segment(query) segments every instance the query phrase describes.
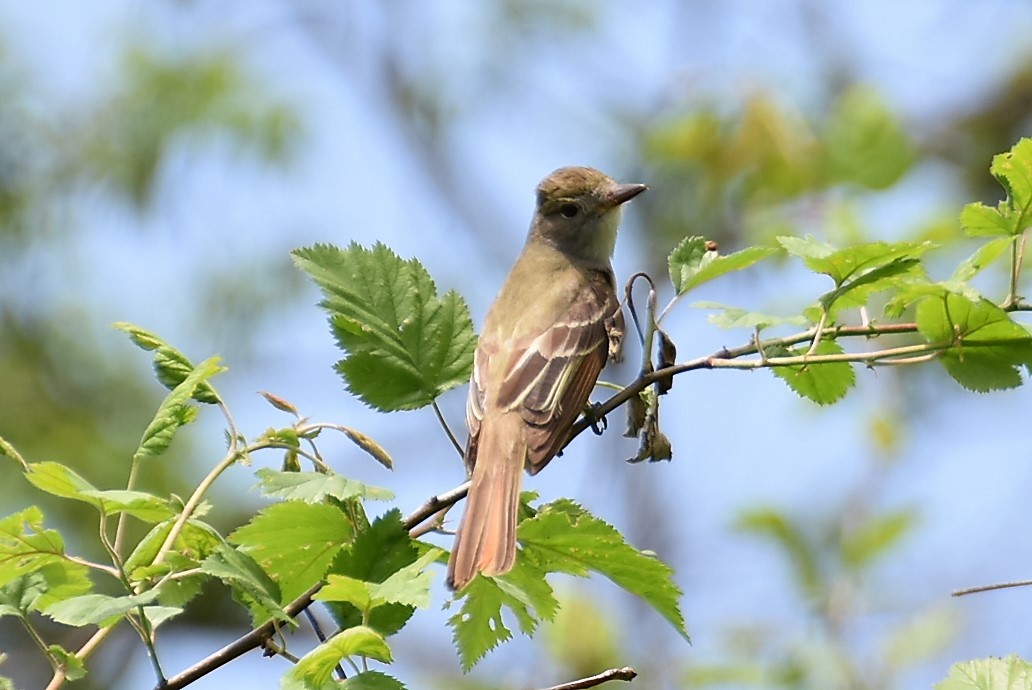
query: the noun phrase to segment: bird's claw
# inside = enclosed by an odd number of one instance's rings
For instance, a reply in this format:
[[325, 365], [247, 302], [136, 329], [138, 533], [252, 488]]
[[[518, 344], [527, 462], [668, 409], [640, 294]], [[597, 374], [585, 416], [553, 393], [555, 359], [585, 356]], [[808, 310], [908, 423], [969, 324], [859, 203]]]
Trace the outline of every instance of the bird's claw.
[[601, 407], [601, 403], [590, 403], [585, 411], [585, 415], [590, 425], [592, 432], [596, 435], [601, 436], [607, 428], [608, 424], [606, 416], [597, 412]]

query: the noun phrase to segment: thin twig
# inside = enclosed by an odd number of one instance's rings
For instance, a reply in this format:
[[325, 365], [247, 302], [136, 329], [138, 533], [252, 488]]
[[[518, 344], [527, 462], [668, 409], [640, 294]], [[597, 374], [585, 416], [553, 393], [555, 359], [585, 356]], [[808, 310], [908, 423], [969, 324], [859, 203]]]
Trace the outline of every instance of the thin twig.
[[542, 690], [582, 690], [586, 688], [591, 688], [613, 680], [630, 681], [634, 679], [637, 675], [636, 671], [630, 667], [624, 667], [617, 669], [610, 669], [597, 675], [558, 685], [552, 686]]
[[435, 398], [432, 403], [432, 407], [439, 422], [453, 446], [462, 458], [465, 453], [464, 449], [460, 444], [448, 425]]
[[[326, 642], [327, 638], [321, 626], [309, 607], [303, 610], [305, 616], [312, 628], [318, 640], [322, 643]], [[339, 679], [346, 679], [347, 677], [339, 662], [336, 666], [336, 670]]]
[[964, 596], [970, 594], [1003, 589], [1030, 586], [1032, 586], [1032, 580], [1026, 580], [1022, 581], [1018, 581], [979, 586], [952, 591], [952, 596], [957, 597]]

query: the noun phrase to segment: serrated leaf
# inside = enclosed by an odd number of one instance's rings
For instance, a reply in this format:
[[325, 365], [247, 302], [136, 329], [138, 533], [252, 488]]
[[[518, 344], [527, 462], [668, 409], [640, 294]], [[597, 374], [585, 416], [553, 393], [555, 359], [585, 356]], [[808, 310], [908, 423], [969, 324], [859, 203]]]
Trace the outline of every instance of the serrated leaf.
[[[858, 281], [865, 273], [908, 259], [915, 260], [935, 246], [932, 242], [875, 242], [859, 244], [839, 249], [835, 249], [810, 237], [803, 238], [787, 237], [777, 237], [779, 243], [790, 253], [800, 257], [812, 271], [829, 276], [838, 288], [850, 281]], [[886, 269], [892, 274], [905, 266], [901, 266], [894, 269]], [[858, 287], [865, 283], [857, 283]]]
[[861, 273], [847, 281], [835, 289], [821, 296], [820, 303], [830, 314], [842, 309], [859, 307], [865, 305], [872, 294], [886, 290], [903, 288], [909, 283], [900, 281], [901, 276], [924, 276], [919, 259], [911, 256], [895, 258], [886, 263]]
[[222, 542], [200, 565], [200, 569], [205, 573], [215, 577], [232, 588], [249, 608], [256, 623], [273, 618], [282, 621], [292, 620], [280, 606], [281, 594], [278, 586], [251, 556]]
[[[113, 327], [126, 333], [132, 342], [145, 351], [154, 351], [153, 364], [158, 381], [171, 391], [181, 384], [195, 367], [187, 357], [156, 335], [137, 326], [124, 322], [116, 322]], [[218, 404], [218, 398], [213, 388], [207, 382], [202, 382], [194, 392], [193, 397], [196, 401], [208, 404]]]
[[434, 547], [414, 562], [394, 573], [381, 583], [366, 582], [342, 575], [332, 574], [328, 576], [326, 585], [316, 594], [315, 599], [322, 601], [333, 601], [350, 603], [363, 612], [368, 613], [385, 604], [400, 604], [408, 607], [423, 608], [428, 607], [430, 600], [429, 592], [432, 575], [426, 568], [431, 563], [436, 561], [442, 552]]
[[93, 589], [86, 566], [68, 561], [58, 561], [42, 566], [27, 574], [10, 581], [0, 589], [0, 615], [14, 615], [22, 617], [33, 611], [40, 611], [59, 601], [88, 593]]
[[0, 587], [4, 586], [16, 579], [50, 565], [64, 563], [64, 544], [60, 533], [55, 530], [43, 529], [43, 515], [39, 508], [33, 506], [0, 520]]
[[[846, 362], [794, 364], [789, 366], [775, 366], [770, 369], [773, 374], [785, 381], [795, 393], [820, 405], [827, 405], [839, 401], [855, 385], [856, 379], [852, 365]], [[818, 345], [812, 355], [831, 355], [844, 353], [842, 347], [834, 340], [824, 339]], [[808, 346], [798, 348], [788, 348], [778, 351], [770, 350], [766, 353], [768, 357], [798, 357], [808, 354]]]
[[302, 501], [309, 503], [321, 503], [325, 497], [330, 496], [343, 500], [354, 497], [372, 500], [391, 500], [394, 496], [390, 490], [372, 486], [335, 474], [330, 475], [314, 472], [285, 472], [262, 468], [255, 473], [260, 478], [260, 487], [263, 494], [285, 500]]
[[723, 329], [746, 328], [752, 330], [784, 325], [803, 326], [810, 322], [802, 315], [783, 317], [748, 311], [742, 308], [722, 304], [714, 302], [696, 302], [689, 305], [694, 308], [720, 311], [720, 313], [708, 315], [707, 321], [716, 326]]
[[703, 284], [728, 273], [744, 269], [778, 252], [778, 248], [757, 246], [751, 247], [723, 256], [716, 251], [707, 249], [707, 241], [701, 237], [685, 237], [668, 256], [669, 275], [678, 295], [683, 294]]
[[329, 565], [337, 555], [354, 537], [354, 530], [342, 512], [334, 506], [322, 503], [312, 504], [291, 501], [272, 505], [264, 509], [248, 523], [234, 531], [228, 538], [229, 542], [238, 546], [257, 561], [264, 571], [276, 581], [281, 591], [281, 603], [289, 602], [322, 579]]
[[501, 614], [501, 607], [505, 605], [515, 612], [523, 612], [523, 619], [530, 617], [526, 609], [526, 604], [506, 593], [494, 579], [477, 575], [463, 590], [463, 602], [459, 612], [449, 618], [448, 625], [453, 629], [453, 641], [459, 653], [461, 667], [466, 673], [485, 655], [500, 644], [512, 638], [512, 633], [506, 626]]
[[835, 253], [835, 247], [822, 242], [811, 236], [800, 237], [787, 235], [776, 237], [776, 241], [791, 255], [804, 259], [804, 261], [823, 259]]
[[961, 226], [968, 236], [1016, 236], [1022, 234], [1032, 222], [1032, 139], [1022, 138], [1009, 151], [995, 156], [989, 170], [1007, 192], [1007, 198], [998, 204], [996, 208], [991, 208], [981, 203], [966, 204], [961, 214]]
[[430, 404], [439, 394], [467, 382], [476, 341], [467, 307], [457, 293], [450, 291], [438, 298], [435, 285], [424, 267], [416, 260], [403, 260], [381, 242], [368, 249], [353, 242], [346, 250], [321, 244], [295, 250], [292, 254], [296, 264], [316, 282], [324, 296], [321, 306], [329, 312], [332, 329], [339, 346], [347, 354], [336, 366], [350, 391], [367, 404], [382, 411], [414, 409]]
[[517, 534], [523, 548], [534, 562], [544, 569], [582, 576], [592, 571], [598, 572], [629, 592], [638, 596], [651, 606], [687, 639], [687, 633], [679, 605], [680, 591], [672, 579], [673, 571], [668, 565], [631, 547], [617, 530], [571, 501], [561, 499], [542, 507], [536, 515], [520, 523]]
[[363, 671], [363, 672], [349, 678], [340, 685], [341, 690], [405, 690], [405, 686], [400, 682], [394, 678], [386, 674], [376, 671]]
[[960, 264], [951, 277], [950, 281], [961, 283], [969, 281], [984, 269], [1002, 256], [1010, 248], [1014, 241], [1012, 237], [999, 237], [985, 243], [976, 250], [970, 257]]
[[1014, 235], [1015, 225], [1005, 202], [1001, 202], [997, 208], [988, 207], [982, 201], [965, 204], [960, 216], [960, 223], [964, 233], [970, 237], [988, 237], [1005, 236], [1010, 237]]
[[[359, 533], [352, 544], [338, 555], [329, 569], [329, 574], [339, 574], [367, 583], [382, 583], [395, 573], [417, 561], [419, 553], [401, 522], [400, 512], [395, 509], [376, 519], [371, 526]], [[385, 604], [372, 611], [365, 622], [386, 637], [400, 630], [413, 614], [415, 608], [402, 604]], [[362, 612], [353, 605], [343, 602], [326, 602], [327, 607], [340, 627], [347, 628], [363, 623]]]
[[998, 179], [1007, 191], [1009, 196], [1015, 207], [1027, 216], [1027, 212], [1032, 204], [1032, 138], [1022, 138], [1008, 152], [995, 155], [990, 168], [991, 173]]
[[843, 537], [840, 547], [844, 564], [854, 569], [864, 568], [871, 564], [880, 556], [897, 544], [911, 529], [915, 520], [914, 511], [905, 510], [891, 512], [871, 517], [850, 531]]
[[[284, 677], [281, 688], [324, 688], [330, 682], [334, 668], [342, 659], [352, 656], [360, 656], [387, 663], [392, 661], [390, 648], [380, 634], [366, 626], [357, 626], [345, 630], [321, 644], [303, 657], [298, 662]], [[331, 687], [340, 687], [334, 683]]]
[[58, 662], [59, 666], [63, 669], [65, 678], [70, 681], [74, 681], [85, 677], [87, 673], [83, 660], [79, 658], [73, 653], [56, 644], [52, 644], [47, 647], [48, 654]]
[[189, 373], [172, 391], [163, 401], [145, 431], [133, 458], [135, 462], [147, 457], [154, 457], [164, 452], [178, 429], [193, 420], [196, 415], [196, 409], [188, 405], [197, 390], [213, 376], [226, 369], [218, 365], [218, 358], [214, 357], [204, 361]]
[[115, 597], [99, 594], [91, 594], [70, 598], [57, 602], [46, 609], [43, 613], [56, 621], [70, 626], [97, 625], [101, 627], [107, 627], [121, 620], [126, 614], [154, 601], [159, 595], [158, 590], [150, 590], [137, 595]]
[[931, 344], [953, 344], [939, 359], [950, 376], [966, 389], [979, 392], [1012, 388], [1022, 385], [1022, 377], [1018, 367], [1032, 367], [1032, 336], [1021, 326], [1013, 321], [1007, 313], [986, 299], [972, 300], [963, 295], [941, 289], [940, 294], [927, 297], [918, 303], [915, 315], [918, 330]]
[[1002, 659], [993, 657], [954, 664], [950, 669], [948, 678], [934, 685], [935, 690], [1032, 690], [1032, 664], [1014, 655]]

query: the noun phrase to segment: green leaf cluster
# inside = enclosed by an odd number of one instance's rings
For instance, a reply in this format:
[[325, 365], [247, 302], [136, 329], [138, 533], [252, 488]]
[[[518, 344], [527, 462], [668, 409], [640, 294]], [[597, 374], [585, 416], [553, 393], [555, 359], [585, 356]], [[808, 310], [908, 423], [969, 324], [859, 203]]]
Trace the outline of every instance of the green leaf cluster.
[[581, 577], [597, 572], [648, 603], [687, 640], [688, 636], [679, 604], [681, 593], [672, 579], [673, 571], [659, 560], [630, 546], [615, 528], [594, 516], [572, 501], [561, 499], [542, 507], [520, 523], [517, 534], [521, 547], [516, 565], [510, 573], [499, 577], [478, 576], [461, 592], [464, 597], [461, 609], [448, 620], [464, 668], [468, 670], [486, 653], [513, 636], [502, 616], [503, 606], [513, 614], [521, 631], [528, 636], [534, 632], [539, 620], [552, 621], [559, 605], [544, 576], [548, 573], [558, 572]]

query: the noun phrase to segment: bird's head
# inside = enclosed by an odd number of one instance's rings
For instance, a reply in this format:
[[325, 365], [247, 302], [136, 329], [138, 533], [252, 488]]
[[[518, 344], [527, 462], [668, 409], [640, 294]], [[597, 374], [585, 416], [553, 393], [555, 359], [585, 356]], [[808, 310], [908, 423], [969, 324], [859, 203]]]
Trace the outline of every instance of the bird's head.
[[646, 190], [647, 186], [640, 184], [620, 184], [595, 168], [573, 166], [558, 169], [545, 178], [537, 187], [537, 206], [530, 237], [543, 239], [567, 254], [593, 265], [608, 266], [614, 250], [621, 205]]

